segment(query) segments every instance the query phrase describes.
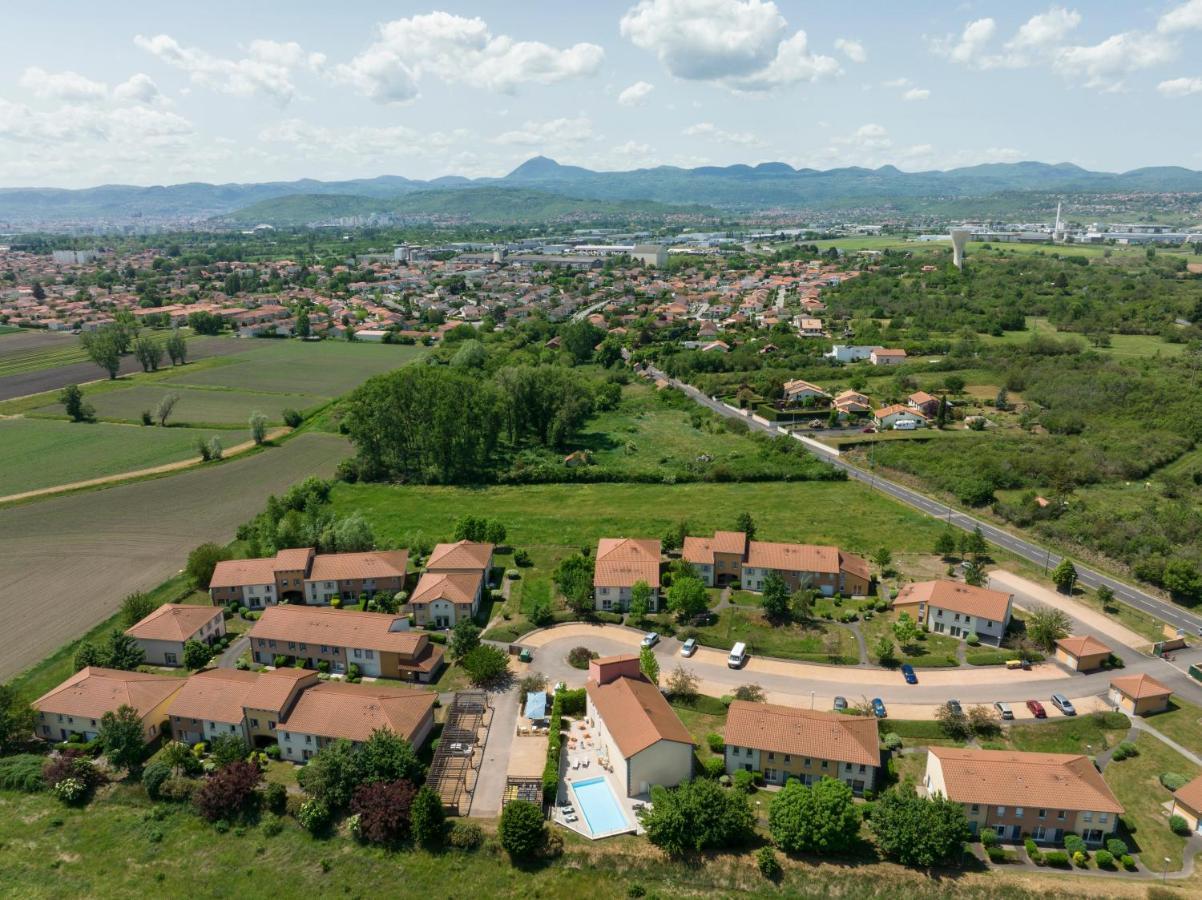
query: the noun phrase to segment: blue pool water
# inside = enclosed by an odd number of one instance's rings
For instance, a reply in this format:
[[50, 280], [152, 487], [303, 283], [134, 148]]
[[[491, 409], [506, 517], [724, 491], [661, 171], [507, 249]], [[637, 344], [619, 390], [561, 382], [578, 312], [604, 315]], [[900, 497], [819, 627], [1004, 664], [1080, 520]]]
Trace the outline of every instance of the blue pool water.
[[585, 781], [572, 782], [572, 786], [578, 806], [594, 835], [598, 835], [630, 828], [630, 824], [620, 807], [613, 791], [603, 776]]

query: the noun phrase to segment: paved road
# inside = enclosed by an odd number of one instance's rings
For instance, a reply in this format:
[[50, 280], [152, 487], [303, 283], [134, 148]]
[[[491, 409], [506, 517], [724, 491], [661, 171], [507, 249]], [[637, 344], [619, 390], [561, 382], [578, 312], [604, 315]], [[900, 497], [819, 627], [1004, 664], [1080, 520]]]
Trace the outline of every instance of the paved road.
[[[966, 514], [902, 485], [860, 468], [841, 458], [809, 448], [815, 455], [847, 473], [848, 477], [861, 482], [955, 527], [968, 531], [979, 527], [986, 540], [1050, 571], [1058, 565], [1062, 557], [1049, 549], [1017, 536], [985, 521]], [[1155, 616], [1191, 635], [1202, 635], [1202, 617], [1122, 581], [1075, 562], [1080, 584], [1091, 589], [1105, 584], [1113, 591], [1116, 597], [1131, 606]], [[662, 378], [700, 404], [723, 416], [742, 419], [754, 430], [775, 435], [786, 434], [772, 425], [764, 425], [736, 412], [693, 387], [670, 377], [649, 366], [648, 371], [653, 377]]]

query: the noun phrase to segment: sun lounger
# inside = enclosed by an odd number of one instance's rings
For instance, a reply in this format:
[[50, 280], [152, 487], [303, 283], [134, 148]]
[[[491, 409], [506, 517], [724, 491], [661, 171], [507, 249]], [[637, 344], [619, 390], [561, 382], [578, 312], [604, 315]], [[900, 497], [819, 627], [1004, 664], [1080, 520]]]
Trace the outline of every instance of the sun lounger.
[[574, 815], [569, 815], [565, 817], [565, 821], [569, 823], [574, 823], [579, 821], [579, 816], [572, 814]]

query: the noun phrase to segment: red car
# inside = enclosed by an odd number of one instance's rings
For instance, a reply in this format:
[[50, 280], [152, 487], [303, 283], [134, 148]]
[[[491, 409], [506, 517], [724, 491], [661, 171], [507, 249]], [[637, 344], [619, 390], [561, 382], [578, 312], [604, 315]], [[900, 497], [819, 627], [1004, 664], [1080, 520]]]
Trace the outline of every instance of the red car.
[[1035, 700], [1027, 700], [1026, 705], [1035, 718], [1040, 719], [1046, 718], [1046, 711], [1040, 702]]
[[862, 433], [875, 433], [877, 428], [871, 426], [862, 429]]

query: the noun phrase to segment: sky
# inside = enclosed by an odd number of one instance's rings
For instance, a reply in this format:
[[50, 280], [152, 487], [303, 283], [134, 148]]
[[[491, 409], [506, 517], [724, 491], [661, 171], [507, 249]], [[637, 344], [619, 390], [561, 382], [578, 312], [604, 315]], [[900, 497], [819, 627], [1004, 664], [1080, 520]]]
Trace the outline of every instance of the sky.
[[839, 3], [784, 0], [559, 0], [312, 3], [307, 0], [211, 0], [203, 4], [61, 1], [6, 9], [0, 48], [0, 186], [82, 187], [108, 183], [149, 184], [355, 178], [389, 174], [425, 179], [443, 175], [500, 176], [535, 154], [600, 170], [783, 161], [798, 167], [895, 166], [908, 171], [1023, 160], [1069, 162], [1108, 172], [1162, 164], [1202, 169], [1202, 0], [1070, 4], [872, 0]]

